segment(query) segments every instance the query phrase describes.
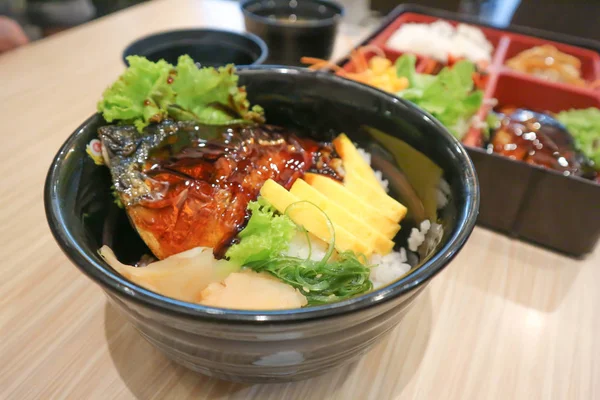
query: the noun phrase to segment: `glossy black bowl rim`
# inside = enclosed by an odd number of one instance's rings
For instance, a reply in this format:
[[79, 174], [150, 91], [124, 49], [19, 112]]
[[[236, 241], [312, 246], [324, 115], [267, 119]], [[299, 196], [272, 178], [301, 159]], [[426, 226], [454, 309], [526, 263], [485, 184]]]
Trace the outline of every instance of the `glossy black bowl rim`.
[[402, 295], [422, 285], [442, 270], [457, 254], [467, 241], [475, 225], [479, 207], [479, 186], [474, 166], [466, 151], [455, 137], [434, 118], [411, 103], [374, 88], [350, 80], [325, 73], [316, 73], [302, 68], [275, 66], [251, 66], [238, 68], [240, 72], [249, 76], [255, 76], [269, 74], [282, 74], [298, 76], [318, 75], [320, 79], [326, 79], [376, 95], [386, 102], [400, 103], [409, 112], [417, 115], [440, 132], [437, 140], [445, 140], [449, 146], [453, 148], [459, 162], [459, 167], [467, 183], [464, 188], [465, 206], [457, 211], [456, 228], [446, 244], [418, 268], [390, 285], [353, 298], [330, 304], [287, 310], [259, 311], [250, 311], [216, 308], [181, 301], [163, 296], [143, 288], [127, 280], [106, 265], [102, 265], [85, 253], [80, 244], [76, 241], [67, 227], [60, 211], [60, 202], [56, 195], [56, 182], [64, 162], [80, 135], [89, 123], [100, 116], [96, 114], [87, 119], [66, 141], [56, 155], [49, 169], [44, 188], [44, 200], [47, 219], [53, 235], [63, 251], [79, 269], [103, 287], [116, 295], [161, 312], [199, 320], [236, 323], [289, 323], [326, 318], [375, 306]]
[[328, 0], [297, 0], [299, 1], [316, 3], [330, 7], [337, 10], [337, 15], [327, 18], [301, 21], [293, 24], [288, 24], [267, 18], [254, 13], [248, 10], [247, 7], [251, 4], [257, 3], [262, 0], [244, 0], [240, 5], [242, 12], [245, 17], [267, 25], [285, 28], [310, 28], [330, 26], [337, 24], [344, 15], [345, 13], [345, 8], [340, 4], [334, 1]]
[[219, 29], [189, 28], [185, 29], [166, 30], [152, 33], [139, 38], [127, 45], [122, 54], [122, 59], [125, 64], [128, 65], [126, 58], [135, 54], [128, 54], [131, 52], [131, 48], [139, 44], [140, 42], [154, 38], [160, 37], [169, 34], [194, 34], [201, 33], [222, 34], [233, 37], [238, 37], [250, 40], [256, 44], [260, 49], [260, 53], [258, 57], [251, 65], [258, 65], [263, 63], [267, 58], [269, 53], [267, 44], [258, 36], [250, 32], [239, 32]]

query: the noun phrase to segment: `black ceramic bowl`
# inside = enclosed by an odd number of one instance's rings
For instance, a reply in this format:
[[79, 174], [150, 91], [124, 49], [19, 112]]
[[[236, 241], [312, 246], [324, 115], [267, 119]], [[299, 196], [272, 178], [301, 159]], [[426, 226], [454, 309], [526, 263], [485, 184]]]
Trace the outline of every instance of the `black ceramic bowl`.
[[267, 44], [269, 51], [268, 64], [294, 65], [299, 66], [301, 57], [306, 56], [329, 59], [332, 53], [338, 24], [344, 12], [343, 7], [335, 2], [324, 0], [245, 0], [241, 6], [244, 17], [246, 29], [262, 38]]
[[127, 64], [126, 56], [135, 55], [144, 56], [150, 60], [155, 62], [163, 59], [172, 64], [176, 64], [179, 56], [186, 54], [202, 66], [217, 67], [232, 63], [238, 65], [250, 65], [261, 64], [266, 60], [268, 53], [267, 45], [255, 35], [250, 33], [239, 33], [221, 30], [201, 29], [189, 29], [163, 32], [144, 37], [130, 44], [123, 52], [123, 61]]
[[[327, 74], [315, 73], [302, 69], [257, 66], [239, 69], [240, 84], [245, 85], [251, 102], [264, 106], [269, 123], [300, 129], [309, 134], [326, 138], [344, 131], [363, 147], [372, 148], [378, 142], [365, 133], [360, 126], [369, 126], [384, 132], [396, 143], [403, 143], [421, 152], [440, 166], [451, 188], [451, 200], [439, 217], [445, 233], [439, 245], [409, 274], [389, 286], [355, 298], [322, 306], [280, 311], [243, 311], [214, 308], [182, 302], [153, 293], [126, 280], [109, 267], [96, 252], [103, 243], [112, 243], [118, 256], [125, 262], [132, 262], [144, 252], [143, 245], [128, 223], [124, 212], [114, 206], [107, 168], [96, 166], [86, 154], [86, 146], [96, 135], [97, 128], [105, 123], [98, 114], [89, 118], [68, 138], [51, 165], [45, 187], [45, 203], [48, 222], [58, 243], [72, 262], [105, 290], [111, 303], [130, 320], [146, 339], [175, 361], [201, 373], [230, 380], [253, 382], [277, 382], [302, 379], [321, 373], [355, 359], [384, 337], [402, 318], [430, 279], [444, 268], [463, 246], [474, 226], [479, 202], [478, 185], [473, 165], [458, 141], [436, 120], [411, 104], [373, 88]], [[422, 173], [418, 167], [405, 171], [409, 182], [418, 182]], [[410, 233], [411, 221], [409, 213], [401, 232]], [[121, 222], [112, 229], [104, 222], [113, 218]]]

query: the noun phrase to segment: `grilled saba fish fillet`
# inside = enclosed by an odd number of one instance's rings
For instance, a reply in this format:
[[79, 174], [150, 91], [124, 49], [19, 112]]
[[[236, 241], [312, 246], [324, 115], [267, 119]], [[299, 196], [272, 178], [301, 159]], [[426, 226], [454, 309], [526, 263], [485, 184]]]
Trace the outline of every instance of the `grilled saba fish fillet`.
[[214, 248], [216, 256], [222, 256], [247, 221], [247, 203], [256, 199], [264, 182], [271, 178], [287, 188], [307, 171], [325, 174], [341, 180], [341, 163], [332, 146], [297, 136], [281, 128], [265, 125], [220, 127], [204, 126], [191, 122], [166, 120], [158, 124], [150, 125], [141, 134], [134, 126], [112, 125], [99, 128], [105, 163], [109, 166], [115, 190], [133, 225], [153, 253], [160, 259], [200, 246]]

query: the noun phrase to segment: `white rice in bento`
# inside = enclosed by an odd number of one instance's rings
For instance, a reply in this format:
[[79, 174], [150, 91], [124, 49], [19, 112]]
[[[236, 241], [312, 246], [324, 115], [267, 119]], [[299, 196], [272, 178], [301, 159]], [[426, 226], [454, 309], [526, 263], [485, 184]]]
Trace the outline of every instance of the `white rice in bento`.
[[[409, 261], [409, 257], [414, 262], [417, 258], [416, 254], [408, 255], [418, 251], [421, 246], [426, 253], [433, 249], [440, 242], [443, 232], [442, 225], [424, 219], [419, 226], [412, 229], [407, 242], [407, 247], [400, 247], [399, 251], [394, 251], [386, 255], [374, 254], [367, 261], [373, 266], [369, 275], [375, 289], [385, 286], [399, 279], [408, 273], [412, 267]], [[327, 244], [312, 235], [299, 233], [292, 241], [286, 255], [301, 258], [307, 258], [310, 254], [310, 259], [316, 261], [323, 259], [327, 251]], [[450, 194], [450, 187], [446, 181], [442, 179], [437, 189], [437, 197], [438, 209], [442, 209], [448, 202]], [[389, 183], [383, 177], [381, 172], [375, 170], [375, 175], [386, 192], [389, 192]], [[371, 154], [355, 145], [366, 162], [371, 164]], [[310, 246], [306, 238], [310, 241]]]

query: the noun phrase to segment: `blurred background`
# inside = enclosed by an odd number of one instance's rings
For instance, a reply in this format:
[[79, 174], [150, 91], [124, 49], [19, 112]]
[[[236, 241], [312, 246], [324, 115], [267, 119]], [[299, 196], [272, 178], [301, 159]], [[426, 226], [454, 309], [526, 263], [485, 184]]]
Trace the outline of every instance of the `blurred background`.
[[[597, 20], [600, 13], [600, 0], [416, 0], [412, 3], [478, 16], [482, 21], [502, 27], [512, 23], [557, 32], [600, 40], [600, 25]], [[23, 37], [18, 38], [16, 48], [26, 40], [31, 41], [45, 37], [142, 2], [155, 0], [0, 0], [0, 51], [2, 51], [2, 33], [21, 31], [27, 39]], [[375, 27], [380, 20], [395, 7], [405, 2], [394, 0], [337, 0], [347, 8], [345, 23]], [[9, 48], [10, 44], [5, 43], [4, 47]], [[240, 0], [221, 0], [239, 2]]]
[[36, 40], [59, 32], [125, 8], [149, 0], [0, 0], [0, 15], [7, 17], [17, 22], [30, 40]]

